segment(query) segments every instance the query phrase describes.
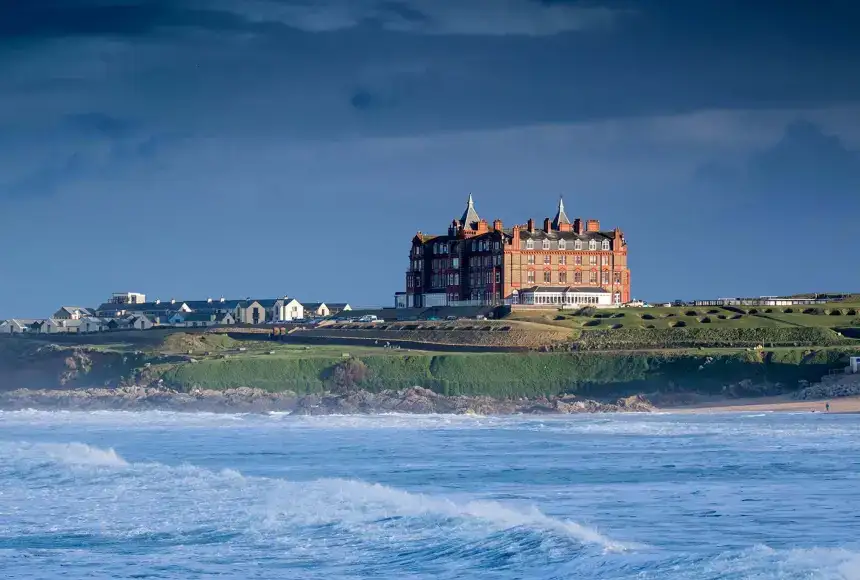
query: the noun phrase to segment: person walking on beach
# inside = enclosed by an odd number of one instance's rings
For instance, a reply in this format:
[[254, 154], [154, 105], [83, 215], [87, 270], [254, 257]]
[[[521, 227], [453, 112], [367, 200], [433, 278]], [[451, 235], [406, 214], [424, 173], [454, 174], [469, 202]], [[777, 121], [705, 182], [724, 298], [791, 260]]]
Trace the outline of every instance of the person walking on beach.
[[825, 406], [826, 412], [829, 412], [830, 410], [830, 405], [828, 401]]

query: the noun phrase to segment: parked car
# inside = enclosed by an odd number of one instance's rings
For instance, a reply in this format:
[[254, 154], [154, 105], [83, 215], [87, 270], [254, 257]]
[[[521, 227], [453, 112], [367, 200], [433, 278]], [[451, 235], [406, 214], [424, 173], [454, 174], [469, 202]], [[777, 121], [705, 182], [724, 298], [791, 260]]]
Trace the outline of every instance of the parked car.
[[446, 320], [450, 321], [454, 321], [458, 320], [458, 317], [453, 315], [450, 315], [446, 317]]
[[375, 315], [364, 315], [364, 316], [359, 317], [358, 322], [368, 323], [366, 322], [374, 322], [378, 321], [378, 317]]

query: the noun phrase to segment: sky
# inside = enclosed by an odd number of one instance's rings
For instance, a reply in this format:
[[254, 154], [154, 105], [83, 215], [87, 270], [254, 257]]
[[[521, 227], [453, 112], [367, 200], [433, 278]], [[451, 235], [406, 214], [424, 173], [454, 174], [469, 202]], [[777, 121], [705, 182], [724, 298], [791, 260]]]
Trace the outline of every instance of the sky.
[[633, 296], [650, 301], [860, 290], [860, 35], [856, 35], [860, 4], [852, 0], [805, 2], [717, 0], [49, 0], [0, 2], [0, 318], [48, 316], [61, 305], [96, 306], [116, 291], [138, 291], [161, 300], [293, 296], [301, 300], [392, 306], [394, 292], [403, 289], [411, 237], [417, 232], [444, 233], [472, 193], [480, 217], [512, 224], [552, 217], [561, 195], [569, 216], [600, 219], [604, 229], [621, 228], [628, 240]]

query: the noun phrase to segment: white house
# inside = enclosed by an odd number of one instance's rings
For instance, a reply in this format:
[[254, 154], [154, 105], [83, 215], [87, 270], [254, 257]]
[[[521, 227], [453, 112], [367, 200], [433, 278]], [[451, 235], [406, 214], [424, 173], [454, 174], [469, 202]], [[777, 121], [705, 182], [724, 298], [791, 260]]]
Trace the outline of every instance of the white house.
[[106, 330], [106, 323], [102, 319], [93, 317], [80, 318], [80, 321], [77, 332], [80, 333], [96, 333]]
[[48, 319], [41, 322], [38, 327], [38, 332], [42, 334], [73, 333], [77, 333], [82, 319]]
[[600, 307], [613, 307], [612, 293], [598, 287], [567, 287], [537, 286], [520, 290], [518, 294], [518, 304], [529, 306], [540, 306], [552, 308], [570, 308], [587, 306]]
[[849, 368], [852, 373], [860, 373], [860, 356], [852, 356], [849, 360]]
[[304, 310], [304, 315], [308, 317], [328, 317], [330, 313], [329, 307], [325, 303], [319, 302], [321, 303], [305, 303], [302, 305]]
[[0, 322], [0, 334], [21, 334], [31, 332], [33, 331], [33, 325], [38, 321], [35, 319], [11, 319]]
[[94, 314], [90, 309], [77, 306], [62, 306], [58, 311], [53, 314], [51, 318], [58, 320], [77, 320]]

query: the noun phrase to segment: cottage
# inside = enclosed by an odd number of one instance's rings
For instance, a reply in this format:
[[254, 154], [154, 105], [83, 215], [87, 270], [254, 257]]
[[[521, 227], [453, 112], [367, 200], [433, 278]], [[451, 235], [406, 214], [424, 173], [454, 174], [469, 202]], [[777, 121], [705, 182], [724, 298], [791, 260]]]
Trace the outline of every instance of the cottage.
[[0, 322], [0, 334], [23, 334], [33, 331], [33, 325], [40, 321], [33, 319], [11, 319]]
[[253, 300], [249, 300], [240, 302], [236, 309], [236, 321], [243, 324], [262, 324], [266, 322], [266, 309], [259, 301]]
[[328, 317], [330, 314], [329, 307], [325, 303], [320, 302], [320, 303], [303, 303], [304, 312], [305, 316], [310, 317]]
[[37, 327], [37, 331], [41, 334], [74, 333], [78, 332], [81, 321], [80, 319], [69, 319], [65, 320], [61, 319], [49, 319], [42, 321], [40, 321]]
[[99, 318], [93, 317], [80, 318], [80, 323], [77, 332], [83, 334], [95, 333], [104, 331], [107, 327], [105, 321]]
[[327, 303], [327, 307], [329, 311], [329, 315], [334, 316], [346, 311], [351, 311], [352, 307], [347, 303]]
[[78, 320], [85, 317], [90, 317], [95, 314], [90, 309], [77, 306], [63, 306], [50, 317], [56, 320]]

